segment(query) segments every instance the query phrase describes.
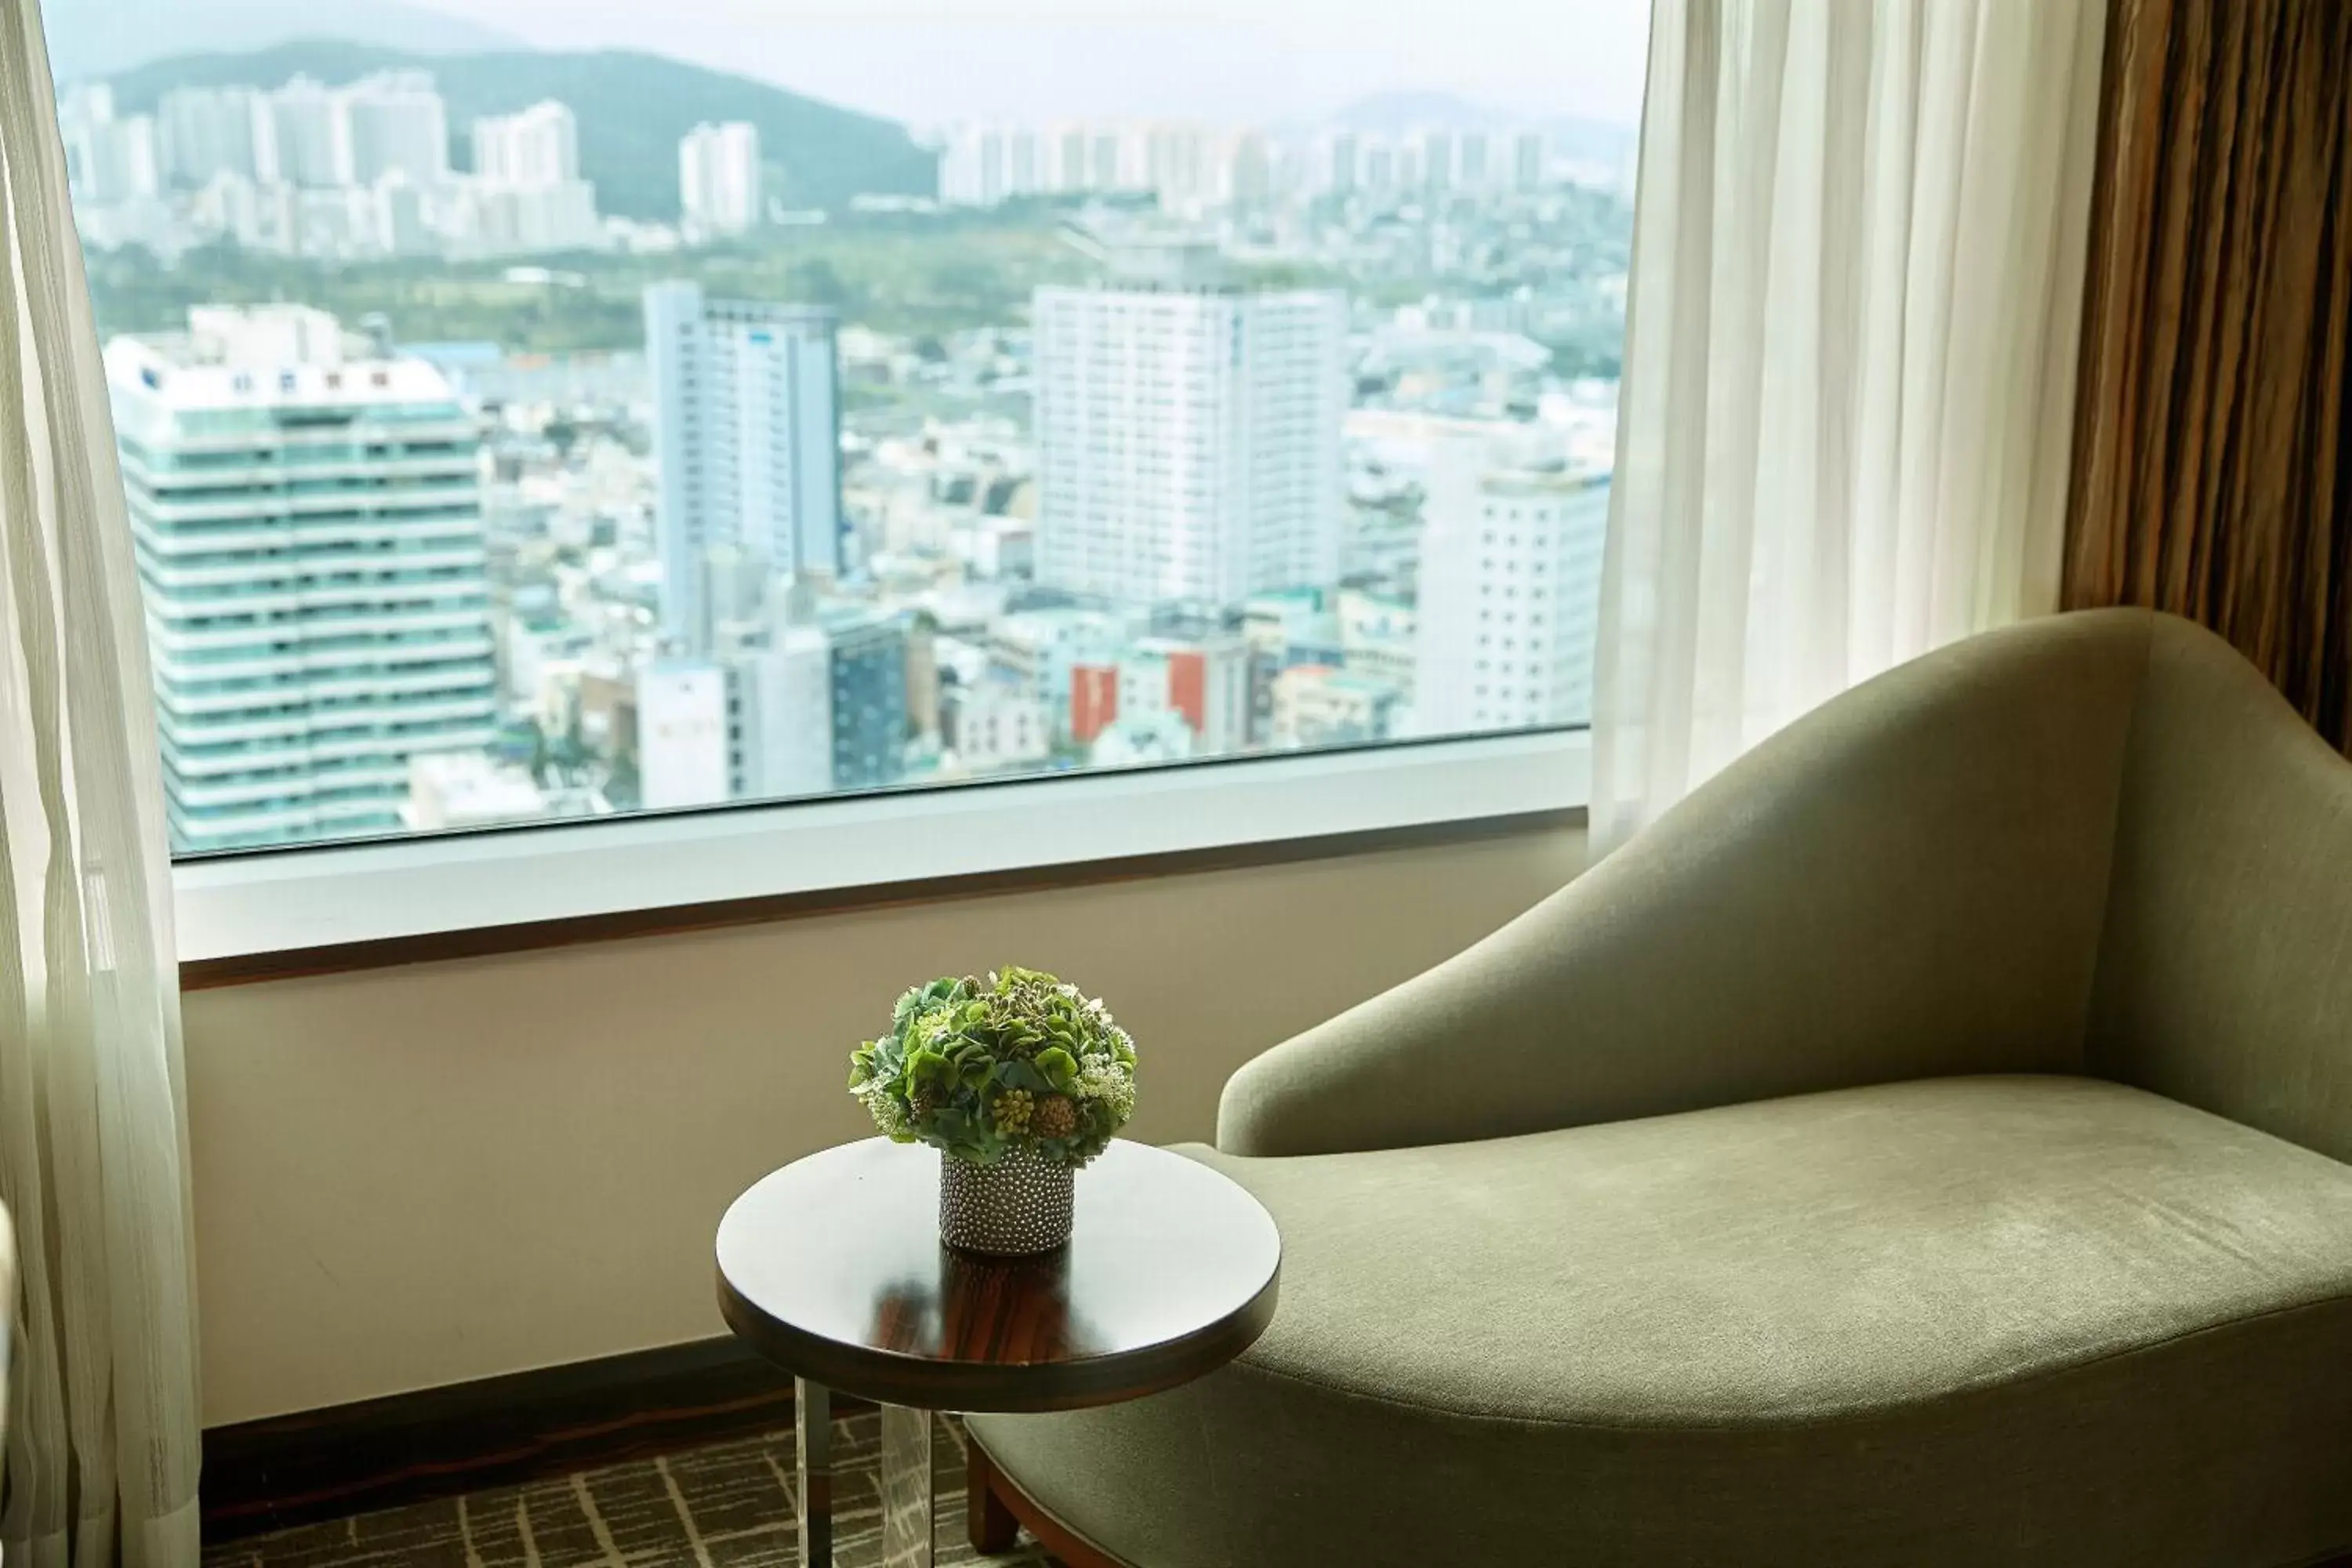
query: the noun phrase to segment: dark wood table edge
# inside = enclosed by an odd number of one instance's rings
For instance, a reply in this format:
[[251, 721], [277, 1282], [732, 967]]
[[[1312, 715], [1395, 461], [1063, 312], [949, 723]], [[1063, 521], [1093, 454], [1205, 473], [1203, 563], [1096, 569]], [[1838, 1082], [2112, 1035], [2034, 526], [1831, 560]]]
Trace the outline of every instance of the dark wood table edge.
[[721, 1314], [732, 1332], [770, 1362], [795, 1375], [851, 1396], [913, 1408], [1002, 1414], [1040, 1414], [1088, 1408], [1147, 1396], [1187, 1384], [1230, 1363], [1254, 1344], [1270, 1323], [1278, 1300], [1281, 1264], [1278, 1244], [1276, 1262], [1265, 1281], [1246, 1303], [1202, 1328], [1150, 1346], [1066, 1362], [1006, 1364], [937, 1361], [870, 1347], [851, 1345], [783, 1323], [739, 1293], [722, 1268], [715, 1270]]

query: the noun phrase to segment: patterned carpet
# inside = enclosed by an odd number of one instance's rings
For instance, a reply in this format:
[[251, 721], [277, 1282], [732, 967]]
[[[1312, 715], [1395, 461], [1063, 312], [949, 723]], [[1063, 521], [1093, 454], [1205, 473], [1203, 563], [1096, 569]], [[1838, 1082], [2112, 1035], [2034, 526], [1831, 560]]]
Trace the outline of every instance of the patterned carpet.
[[[790, 1429], [689, 1451], [247, 1538], [207, 1549], [204, 1568], [798, 1568], [793, 1436]], [[842, 1568], [870, 1568], [879, 1560], [878, 1414], [867, 1411], [835, 1421], [835, 1558]], [[964, 1532], [964, 1474], [961, 1428], [948, 1421], [934, 1437], [937, 1563], [1048, 1568], [1055, 1561], [1026, 1540], [1014, 1553], [984, 1558], [971, 1549]]]

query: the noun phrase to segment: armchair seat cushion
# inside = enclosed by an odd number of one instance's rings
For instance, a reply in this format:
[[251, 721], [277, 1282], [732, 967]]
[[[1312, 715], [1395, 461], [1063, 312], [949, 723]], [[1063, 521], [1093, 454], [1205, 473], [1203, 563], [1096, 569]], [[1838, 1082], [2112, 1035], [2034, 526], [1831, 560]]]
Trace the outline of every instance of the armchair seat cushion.
[[[1913, 1080], [1482, 1142], [1270, 1160], [1187, 1150], [1257, 1193], [1286, 1238], [1281, 1305], [1271, 1329], [1242, 1362], [1198, 1384], [1129, 1405], [1050, 1417], [973, 1416], [973, 1431], [1040, 1503], [1107, 1550], [1156, 1568], [1312, 1562], [1900, 1563], [2281, 1563], [2352, 1535], [2352, 1166], [2175, 1101], [2088, 1078], [2007, 1076]], [[2254, 1540], [2239, 1498], [2273, 1500]]]

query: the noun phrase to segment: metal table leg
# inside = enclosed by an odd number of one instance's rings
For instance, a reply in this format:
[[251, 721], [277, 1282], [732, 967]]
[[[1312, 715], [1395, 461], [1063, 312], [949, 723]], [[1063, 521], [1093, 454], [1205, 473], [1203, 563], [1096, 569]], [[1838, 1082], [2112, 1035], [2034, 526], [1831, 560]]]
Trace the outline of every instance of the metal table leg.
[[833, 1568], [831, 1400], [827, 1387], [795, 1377], [795, 1451], [800, 1489], [798, 1528], [801, 1563], [806, 1568]]
[[[933, 1417], [929, 1411], [885, 1405], [880, 1407], [881, 1443], [879, 1485], [882, 1568], [932, 1568], [934, 1532]], [[831, 1568], [834, 1563], [834, 1468], [831, 1436], [831, 1394], [825, 1386], [796, 1378], [795, 1448], [800, 1487], [798, 1527], [802, 1568]]]
[[884, 1405], [880, 1407], [882, 1568], [932, 1568], [934, 1531], [933, 1416], [930, 1411]]

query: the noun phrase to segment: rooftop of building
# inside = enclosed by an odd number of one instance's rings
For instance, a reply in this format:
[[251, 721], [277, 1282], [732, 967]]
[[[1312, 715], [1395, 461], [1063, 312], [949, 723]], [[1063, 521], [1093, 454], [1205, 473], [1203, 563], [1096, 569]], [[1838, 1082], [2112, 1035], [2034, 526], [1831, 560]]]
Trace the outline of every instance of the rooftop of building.
[[707, 320], [743, 325], [836, 325], [839, 313], [833, 308], [803, 302], [753, 300], [709, 297], [698, 283], [683, 279], [668, 279], [648, 285], [644, 292], [648, 312], [658, 303], [667, 303], [684, 311], [698, 312]]
[[301, 305], [268, 304], [248, 307], [201, 306], [191, 309], [185, 331], [120, 336], [106, 345], [105, 357], [110, 381], [124, 390], [137, 389], [179, 410], [268, 408], [297, 405], [310, 407], [452, 403], [455, 397], [443, 373], [420, 358], [383, 353], [367, 337], [345, 331], [332, 314]]
[[[1269, 289], [1255, 284], [1238, 269], [1214, 237], [1186, 226], [1148, 220], [1122, 224], [1067, 226], [1061, 233], [1062, 241], [1103, 266], [1102, 279], [1078, 290], [1142, 293], [1224, 294], [1332, 292], [1290, 287]], [[1068, 292], [1049, 286], [1039, 292]]]

